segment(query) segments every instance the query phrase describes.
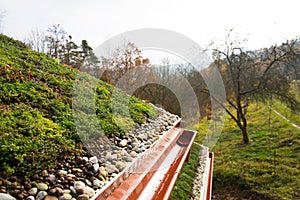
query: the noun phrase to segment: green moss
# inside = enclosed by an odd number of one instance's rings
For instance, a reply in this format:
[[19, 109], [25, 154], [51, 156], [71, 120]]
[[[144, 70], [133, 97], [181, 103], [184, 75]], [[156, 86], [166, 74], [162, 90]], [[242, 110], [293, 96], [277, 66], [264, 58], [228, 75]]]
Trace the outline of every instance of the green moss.
[[[43, 54], [30, 50], [22, 43], [6, 36], [0, 34], [0, 110], [1, 114], [0, 119], [0, 145], [1, 149], [0, 156], [0, 176], [4, 177], [13, 174], [31, 174], [54, 164], [56, 159], [59, 154], [74, 150], [75, 143], [82, 139], [87, 140], [93, 139], [101, 134], [112, 135], [118, 135], [123, 134], [131, 128], [137, 123], [142, 123], [147, 117], [154, 117], [156, 113], [155, 109], [138, 99], [130, 97], [114, 87], [76, 69], [59, 63]], [[84, 83], [83, 87], [79, 87], [77, 92], [81, 97], [76, 101], [80, 101], [82, 106], [78, 111], [78, 116], [80, 119], [80, 123], [75, 125], [74, 117], [72, 108], [76, 103], [73, 97], [74, 93], [73, 89], [77, 82], [79, 75]], [[85, 93], [88, 87], [96, 99], [85, 99]], [[97, 116], [97, 121], [92, 120], [95, 113]], [[77, 129], [81, 129], [79, 133]]]
[[191, 194], [193, 185], [193, 181], [195, 177], [197, 170], [199, 159], [199, 154], [201, 150], [201, 147], [197, 145], [192, 145], [192, 146], [188, 162], [185, 163], [182, 169], [174, 187], [171, 194], [170, 199], [174, 200], [189, 199], [191, 198]]
[[31, 175], [37, 171], [49, 166], [54, 165], [57, 158], [60, 154], [73, 150], [75, 147], [73, 141], [62, 136], [64, 131], [61, 129], [59, 125], [44, 117], [36, 110], [24, 104], [12, 104], [8, 107], [2, 108], [0, 111], [1, 130], [0, 145], [0, 155], [1, 171], [7, 175], [14, 173], [25, 175]]

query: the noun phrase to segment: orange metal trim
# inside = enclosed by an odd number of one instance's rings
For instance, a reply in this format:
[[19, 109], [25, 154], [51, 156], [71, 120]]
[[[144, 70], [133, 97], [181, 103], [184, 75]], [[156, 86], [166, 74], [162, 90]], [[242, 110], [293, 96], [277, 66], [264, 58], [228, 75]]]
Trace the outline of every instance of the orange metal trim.
[[[179, 121], [174, 124], [173, 128], [166, 133], [148, 150], [139, 157], [107, 186], [101, 190], [95, 200], [119, 200], [126, 199], [133, 200], [145, 198], [154, 200], [167, 199], [169, 198], [180, 172], [184, 162], [188, 160], [192, 144], [196, 135], [195, 131], [182, 130], [182, 123]], [[204, 183], [205, 191], [204, 196], [206, 200], [210, 200], [211, 196], [212, 177], [213, 165], [213, 153], [208, 154], [210, 160], [207, 164], [207, 169], [209, 171]], [[161, 166], [165, 167], [163, 171], [159, 171]], [[169, 165], [165, 163], [169, 161]]]
[[[120, 187], [121, 184], [123, 184], [124, 188], [135, 188], [130, 184], [129, 183], [127, 187], [125, 181], [126, 180], [130, 177], [131, 177], [136, 180], [140, 180], [144, 177], [148, 178], [149, 180], [152, 175], [153, 174], [149, 173], [137, 174], [137, 172], [146, 172], [151, 170], [147, 169], [147, 166], [148, 168], [150, 164], [149, 161], [152, 160], [157, 159], [157, 161], [159, 161], [158, 152], [162, 151], [164, 147], [165, 148], [171, 146], [167, 143], [172, 139], [173, 142], [175, 137], [179, 137], [179, 136], [178, 132], [182, 130], [180, 128], [181, 120], [177, 120], [174, 124], [173, 128], [172, 128], [162, 136], [159, 140], [155, 142], [153, 146], [132, 162], [132, 164], [124, 170], [111, 182], [99, 191], [96, 193], [96, 197], [92, 199], [97, 200], [102, 200], [106, 199], [111, 196], [111, 195], [115, 190], [115, 189]], [[142, 166], [141, 167], [142, 162], [144, 165]], [[145, 166], [145, 163], [149, 164]], [[138, 192], [138, 187], [137, 190]]]
[[164, 140], [160, 142], [158, 147], [154, 147], [156, 151], [149, 152], [152, 153], [148, 157], [134, 173], [129, 176], [127, 180], [126, 180], [108, 196], [107, 200], [119, 200], [123, 199], [136, 200], [139, 196], [156, 171], [158, 170], [160, 165], [168, 154], [174, 145], [176, 145], [176, 142], [179, 136], [183, 129], [174, 129], [169, 132], [167, 137]]
[[206, 200], [211, 200], [212, 188], [213, 171], [213, 165], [214, 155], [211, 151], [209, 154], [210, 163], [208, 175], [207, 189]]
[[177, 141], [177, 144], [181, 146], [185, 146], [183, 150], [182, 148], [181, 154], [173, 163], [166, 174], [165, 175], [160, 184], [152, 199], [158, 199], [156, 200], [163, 199], [169, 199], [171, 193], [174, 186], [185, 161], [186, 161], [189, 155], [191, 146], [196, 135], [196, 131], [184, 131], [180, 137]]

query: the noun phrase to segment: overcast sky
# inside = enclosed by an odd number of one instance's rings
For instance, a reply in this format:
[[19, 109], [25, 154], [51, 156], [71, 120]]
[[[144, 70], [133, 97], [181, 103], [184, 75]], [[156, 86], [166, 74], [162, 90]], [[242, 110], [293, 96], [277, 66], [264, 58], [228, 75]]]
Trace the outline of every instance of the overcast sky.
[[138, 0], [84, 0], [0, 0], [0, 11], [6, 11], [1, 26], [2, 32], [15, 38], [21, 40], [28, 36], [31, 30], [37, 28], [45, 30], [54, 24], [60, 24], [76, 41], [80, 41], [85, 38], [94, 49], [96, 47], [106, 40], [113, 36], [123, 32], [141, 28], [162, 28], [176, 31], [194, 40], [202, 46], [207, 44], [216, 39], [224, 39], [227, 30], [234, 27], [238, 33], [242, 38], [248, 37], [247, 47], [250, 49], [255, 49], [267, 46], [300, 36], [299, 13], [299, 4], [297, 0], [272, 1], [262, 0], [241, 1], [235, 0], [150, 0], [146, 1]]

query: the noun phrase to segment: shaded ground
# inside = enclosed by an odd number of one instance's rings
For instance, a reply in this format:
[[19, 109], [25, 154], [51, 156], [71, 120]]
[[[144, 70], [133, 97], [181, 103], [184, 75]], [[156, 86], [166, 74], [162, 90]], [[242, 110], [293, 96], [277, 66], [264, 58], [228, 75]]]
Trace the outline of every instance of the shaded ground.
[[249, 191], [243, 190], [239, 188], [227, 188], [216, 183], [214, 183], [213, 186], [212, 196], [212, 200], [268, 200], [271, 198], [262, 197], [261, 195], [250, 193]]

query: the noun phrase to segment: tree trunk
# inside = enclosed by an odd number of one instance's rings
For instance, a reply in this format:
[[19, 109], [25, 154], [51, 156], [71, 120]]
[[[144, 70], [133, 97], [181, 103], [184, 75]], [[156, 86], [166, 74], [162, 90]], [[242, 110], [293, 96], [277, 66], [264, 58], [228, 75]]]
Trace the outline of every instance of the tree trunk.
[[249, 140], [248, 133], [246, 127], [244, 127], [242, 128], [243, 140], [244, 144], [249, 144]]
[[237, 94], [236, 103], [237, 101], [237, 111], [236, 109], [237, 114], [237, 118], [238, 124], [242, 132], [243, 136], [243, 140], [244, 144], [248, 144], [249, 143], [249, 139], [247, 131], [247, 120], [245, 116], [245, 113], [243, 111], [243, 107], [241, 105], [241, 95], [239, 94]]
[[247, 129], [247, 120], [244, 113], [241, 111], [241, 117], [243, 124], [242, 132], [243, 134], [243, 138], [244, 144], [248, 144], [249, 143], [249, 139]]

